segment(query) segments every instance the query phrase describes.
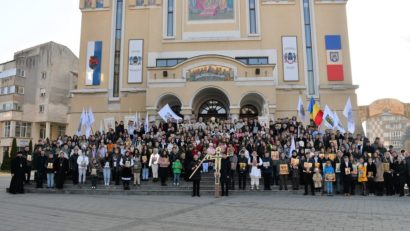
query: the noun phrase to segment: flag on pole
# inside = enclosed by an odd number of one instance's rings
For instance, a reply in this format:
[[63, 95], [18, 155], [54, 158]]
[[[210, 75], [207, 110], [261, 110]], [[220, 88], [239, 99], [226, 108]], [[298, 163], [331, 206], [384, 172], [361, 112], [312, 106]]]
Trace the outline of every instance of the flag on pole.
[[334, 117], [333, 113], [328, 106], [329, 105], [326, 105], [324, 110], [323, 121], [324, 124], [326, 128], [330, 129], [334, 129], [335, 127], [334, 121]]
[[353, 134], [355, 130], [355, 123], [353, 115], [353, 110], [350, 98], [350, 96], [347, 100], [343, 113], [343, 115], [347, 118], [347, 122], [348, 132]]
[[308, 109], [311, 115], [311, 117], [317, 126], [320, 126], [323, 120], [323, 112], [320, 107], [318, 103], [315, 101], [313, 97], [312, 96], [309, 104]]
[[90, 106], [88, 114], [89, 120], [90, 127], [95, 121], [95, 120], [93, 112], [92, 113], [92, 109]]
[[294, 137], [292, 135], [291, 145], [289, 150], [289, 154], [288, 155], [290, 159], [292, 155], [292, 153], [293, 151], [297, 149], [296, 148]]
[[145, 125], [144, 126], [145, 134], [149, 133], [149, 121], [148, 112], [146, 112]]
[[345, 129], [344, 129], [342, 124], [340, 120], [336, 111], [334, 111], [333, 115], [335, 127], [335, 129], [340, 131], [342, 133], [346, 133]]
[[84, 122], [85, 117], [85, 113], [84, 108], [83, 108], [80, 118], [78, 129], [77, 128], [76, 134], [77, 136], [81, 136], [82, 134], [82, 128], [85, 121]]
[[298, 114], [302, 122], [305, 121], [306, 117], [305, 115], [305, 111], [303, 103], [301, 96], [299, 96], [298, 104], [297, 108], [298, 112]]
[[177, 115], [172, 111], [171, 107], [167, 104], [158, 112], [158, 113], [162, 119], [166, 122], [170, 122], [171, 121], [176, 120], [177, 122], [182, 121], [182, 118]]

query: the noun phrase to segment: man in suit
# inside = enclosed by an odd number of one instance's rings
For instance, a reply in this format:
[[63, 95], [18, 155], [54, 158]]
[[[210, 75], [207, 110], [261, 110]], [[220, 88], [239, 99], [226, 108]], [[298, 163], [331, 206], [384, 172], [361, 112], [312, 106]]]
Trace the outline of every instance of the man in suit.
[[314, 164], [314, 158], [313, 160], [314, 153], [309, 153], [311, 154], [307, 154], [307, 159], [303, 161], [302, 160], [303, 174], [305, 186], [305, 191], [304, 195], [308, 195], [308, 188], [310, 185], [312, 197], [314, 194], [315, 196], [314, 181], [313, 183]]

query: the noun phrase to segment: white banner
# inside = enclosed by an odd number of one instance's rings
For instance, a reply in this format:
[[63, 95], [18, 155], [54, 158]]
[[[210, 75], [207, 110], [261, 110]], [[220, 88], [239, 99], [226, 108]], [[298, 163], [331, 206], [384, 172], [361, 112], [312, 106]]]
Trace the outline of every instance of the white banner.
[[284, 80], [285, 81], [297, 81], [299, 80], [298, 71], [298, 60], [297, 41], [297, 37], [295, 36], [291, 36], [287, 37], [282, 37], [283, 60]]
[[172, 121], [174, 120], [178, 122], [183, 120], [182, 119], [182, 118], [175, 114], [172, 110], [168, 104], [164, 106], [158, 113], [162, 119], [166, 122]]
[[130, 40], [129, 43], [129, 48], [128, 69], [128, 83], [141, 83], [142, 81], [143, 60], [143, 40]]

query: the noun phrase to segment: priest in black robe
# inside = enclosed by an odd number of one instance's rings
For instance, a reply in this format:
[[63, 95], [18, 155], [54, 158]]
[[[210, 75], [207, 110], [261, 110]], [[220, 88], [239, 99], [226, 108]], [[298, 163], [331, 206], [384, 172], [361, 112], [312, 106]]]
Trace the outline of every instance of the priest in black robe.
[[11, 164], [11, 173], [12, 177], [9, 189], [9, 193], [14, 194], [22, 194], [24, 193], [24, 189], [25, 173], [27, 164], [26, 159], [22, 157], [22, 152], [18, 152], [15, 158], [12, 159]]
[[54, 162], [55, 173], [56, 187], [58, 189], [63, 189], [63, 188], [67, 173], [69, 169], [69, 163], [68, 159], [65, 158], [65, 154], [62, 150], [59, 154], [59, 158], [57, 158]]

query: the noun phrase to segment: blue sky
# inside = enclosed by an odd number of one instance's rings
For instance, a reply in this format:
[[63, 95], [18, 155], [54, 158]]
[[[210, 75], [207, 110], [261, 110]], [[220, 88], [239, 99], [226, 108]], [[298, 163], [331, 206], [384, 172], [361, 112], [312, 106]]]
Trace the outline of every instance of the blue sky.
[[[368, 104], [380, 98], [396, 98], [404, 102], [410, 103], [410, 95], [409, 91], [410, 81], [410, 0], [349, 0], [347, 7], [353, 83], [361, 86], [357, 92], [359, 105]], [[14, 52], [49, 41], [54, 41], [67, 46], [78, 56], [79, 50], [81, 19], [81, 14], [78, 8], [79, 0], [15, 0], [4, 3], [0, 9], [0, 20], [2, 24], [0, 40], [0, 63], [11, 60]]]

